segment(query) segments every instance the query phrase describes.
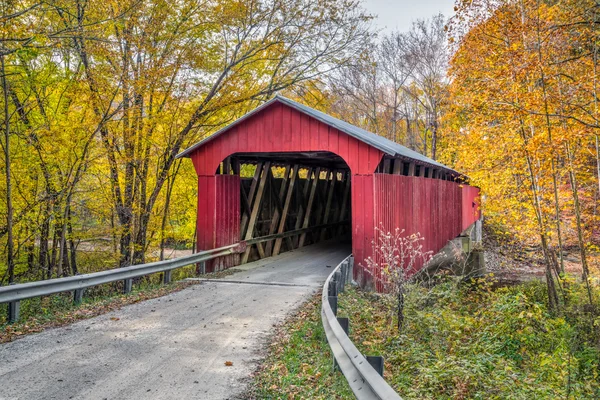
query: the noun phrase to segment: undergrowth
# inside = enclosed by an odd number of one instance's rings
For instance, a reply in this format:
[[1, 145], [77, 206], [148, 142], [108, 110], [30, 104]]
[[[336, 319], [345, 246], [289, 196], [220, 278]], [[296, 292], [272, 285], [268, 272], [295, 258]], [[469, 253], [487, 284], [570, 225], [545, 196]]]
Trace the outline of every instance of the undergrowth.
[[[592, 316], [585, 304], [586, 297], [583, 285], [572, 282], [567, 289], [567, 304], [559, 316], [547, 313], [545, 283], [537, 281], [496, 289], [488, 279], [468, 285], [449, 280], [432, 288], [412, 287], [406, 299], [406, 323], [401, 333], [396, 329], [393, 302], [388, 297], [353, 289], [341, 294], [339, 315], [350, 317], [351, 339], [364, 354], [385, 356], [385, 378], [404, 398], [411, 399], [596, 399], [600, 398], [600, 352], [599, 319]], [[595, 299], [600, 298], [600, 291], [596, 287]]]
[[327, 343], [325, 333], [322, 326], [320, 313], [321, 307], [321, 295], [314, 296], [283, 324], [276, 331], [268, 350], [268, 355], [255, 375], [253, 383], [249, 393], [245, 397], [256, 399], [350, 399], [355, 398], [341, 373], [333, 370], [333, 359]]

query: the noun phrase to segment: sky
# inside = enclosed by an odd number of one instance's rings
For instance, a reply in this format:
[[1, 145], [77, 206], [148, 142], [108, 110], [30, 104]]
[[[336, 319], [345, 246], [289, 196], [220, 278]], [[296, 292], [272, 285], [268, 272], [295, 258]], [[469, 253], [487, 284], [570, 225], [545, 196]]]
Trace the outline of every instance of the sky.
[[416, 19], [426, 19], [436, 14], [441, 13], [447, 18], [451, 17], [453, 13], [454, 0], [363, 0], [363, 5], [370, 14], [376, 15], [376, 19], [373, 22], [378, 29], [383, 29], [383, 32], [389, 32], [394, 30], [407, 31], [410, 27], [412, 21]]

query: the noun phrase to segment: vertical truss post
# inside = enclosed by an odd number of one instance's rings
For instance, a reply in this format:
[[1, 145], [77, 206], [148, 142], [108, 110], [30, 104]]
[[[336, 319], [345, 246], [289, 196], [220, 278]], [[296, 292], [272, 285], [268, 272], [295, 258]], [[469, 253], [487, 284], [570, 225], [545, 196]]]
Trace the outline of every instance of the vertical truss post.
[[[248, 226], [244, 240], [248, 240], [253, 238], [255, 226], [259, 215], [265, 190], [267, 180], [270, 176], [271, 166], [271, 162], [265, 162], [262, 175], [257, 189], [255, 198], [252, 207], [252, 211], [249, 219]], [[243, 255], [241, 260], [241, 264], [247, 263], [252, 246], [248, 246]], [[259, 243], [258, 247], [259, 249], [259, 254], [262, 248]]]
[[[299, 165], [295, 164], [292, 169], [292, 174], [286, 196], [281, 217], [279, 223], [277, 231], [278, 234], [283, 233], [285, 229], [286, 222], [294, 191], [295, 183], [298, 177]], [[277, 238], [275, 242], [272, 255], [273, 254], [274, 256], [278, 255], [281, 249], [282, 242], [283, 238]]]

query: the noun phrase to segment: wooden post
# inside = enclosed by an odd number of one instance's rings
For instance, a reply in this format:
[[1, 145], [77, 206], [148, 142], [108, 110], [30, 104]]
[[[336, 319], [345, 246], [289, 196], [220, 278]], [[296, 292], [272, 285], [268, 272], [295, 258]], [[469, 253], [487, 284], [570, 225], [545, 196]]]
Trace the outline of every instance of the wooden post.
[[[327, 169], [324, 169], [325, 175], [324, 185], [317, 185], [316, 197], [315, 198], [316, 206], [314, 212], [316, 213], [314, 226], [320, 226], [324, 215], [325, 209], [327, 202], [327, 196], [332, 180], [330, 177], [331, 171]], [[314, 243], [318, 242], [320, 238], [318, 231], [311, 231], [311, 236]]]
[[252, 209], [252, 205], [254, 201], [257, 186], [261, 175], [262, 167], [262, 163], [257, 163], [256, 169], [250, 189], [246, 201], [248, 205], [249, 211], [244, 213], [241, 219], [240, 226], [240, 236], [242, 240], [246, 235], [248, 219]]
[[[259, 213], [262, 204], [262, 200], [266, 186], [266, 182], [270, 175], [270, 170], [271, 162], [264, 162], [263, 172], [258, 187], [256, 191], [256, 195], [254, 201], [252, 205], [252, 211], [249, 220], [244, 240], [248, 240], [253, 237], [254, 231]], [[241, 259], [241, 264], [245, 264], [248, 260], [252, 246], [248, 246]], [[261, 246], [257, 245], [260, 255]], [[265, 256], [263, 254], [261, 257]]]
[[[345, 219], [347, 211], [348, 200], [350, 196], [351, 180], [351, 172], [348, 170], [345, 174], [345, 185], [343, 197], [340, 209], [337, 218], [337, 222], [341, 222]], [[343, 232], [343, 226], [338, 227], [338, 236]]]
[[419, 170], [420, 168], [419, 175], [421, 177], [425, 177], [425, 167], [424, 165], [420, 165], [420, 166]]
[[[283, 180], [280, 188], [277, 200], [277, 207], [275, 208], [269, 229], [268, 235], [274, 234], [279, 225], [279, 221], [280, 217], [283, 212], [283, 208], [282, 204], [284, 201], [288, 187], [289, 176], [291, 168], [291, 164], [287, 164], [285, 170]], [[272, 254], [271, 251], [273, 247], [273, 240], [266, 243], [265, 253], [268, 257]]]
[[[299, 206], [295, 224], [294, 230], [298, 230], [301, 228], [305, 211], [305, 206], [307, 202], [307, 198], [312, 181], [313, 172], [314, 172], [313, 168], [309, 168], [305, 184], [301, 193], [302, 200], [299, 202]], [[294, 237], [293, 243], [295, 248], [299, 247], [298, 246], [299, 240], [299, 235]], [[319, 171], [320, 174], [320, 168]]]
[[232, 170], [234, 175], [240, 175], [241, 171], [240, 164], [240, 162], [238, 158], [232, 158]]
[[[307, 228], [310, 222], [310, 218], [315, 195], [319, 180], [321, 170], [320, 167], [316, 167], [314, 178], [311, 184], [310, 195], [305, 209], [303, 221], [302, 228]], [[306, 237], [306, 233], [302, 233], [299, 240], [298, 247], [299, 248], [303, 247]]]
[[[279, 223], [277, 233], [283, 233], [285, 230], [285, 226], [288, 214], [294, 191], [295, 183], [298, 176], [299, 169], [299, 165], [297, 164], [293, 166], [292, 174], [289, 186], [287, 190], [287, 194], [285, 200], [281, 217]], [[283, 238], [277, 238], [275, 242], [272, 255], [274, 256], [278, 255], [281, 249], [282, 242]]]
[[383, 167], [383, 173], [388, 174], [390, 173], [390, 167], [391, 161], [389, 158], [385, 158], [384, 160]]
[[394, 160], [393, 173], [395, 175], [402, 175], [403, 173], [403, 165], [404, 167], [402, 160], [398, 159], [396, 159]]
[[[333, 169], [332, 174], [331, 181], [329, 185], [327, 196], [327, 200], [323, 217], [322, 224], [327, 224], [329, 220], [329, 216], [331, 211], [331, 205], [335, 188], [335, 184], [337, 180], [337, 171]], [[325, 240], [327, 230], [325, 227], [321, 232], [320, 241]], [[317, 225], [321, 225], [321, 221], [317, 221]], [[389, 167], [389, 162], [388, 165]]]
[[415, 163], [410, 161], [408, 171], [408, 176], [415, 176]]

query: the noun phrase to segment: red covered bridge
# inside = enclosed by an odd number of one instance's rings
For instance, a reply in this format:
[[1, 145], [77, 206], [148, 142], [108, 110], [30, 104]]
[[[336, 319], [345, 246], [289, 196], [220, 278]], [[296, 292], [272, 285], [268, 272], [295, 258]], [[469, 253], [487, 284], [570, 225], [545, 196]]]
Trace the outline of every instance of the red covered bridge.
[[[480, 218], [477, 204], [478, 189], [463, 183], [465, 177], [450, 168], [396, 143], [281, 96], [277, 96], [216, 133], [187, 149], [177, 157], [191, 157], [198, 177], [198, 201], [197, 244], [199, 250], [211, 249], [244, 240], [248, 245], [245, 253], [216, 260], [206, 267], [210, 271], [219, 270], [326, 240], [351, 240], [353, 254], [357, 264], [363, 264], [366, 257], [371, 256], [375, 227], [382, 226], [385, 230], [404, 229], [405, 234], [420, 233], [424, 238], [424, 250], [436, 252]], [[360, 267], [355, 269], [355, 279], [362, 285], [368, 277]]]

